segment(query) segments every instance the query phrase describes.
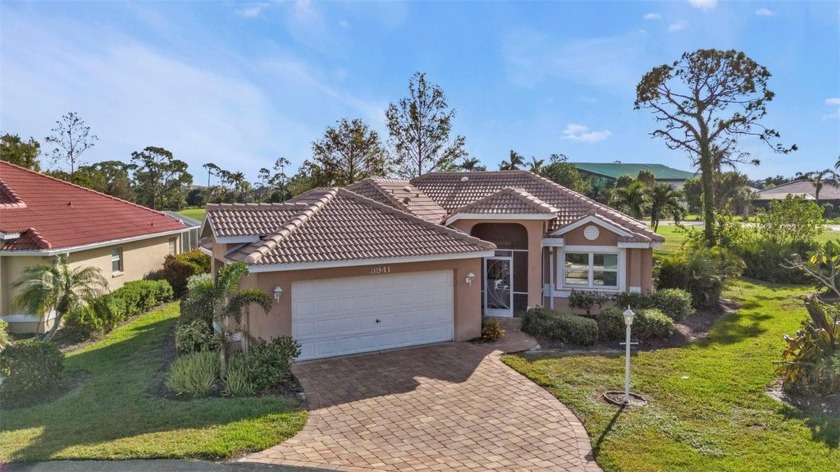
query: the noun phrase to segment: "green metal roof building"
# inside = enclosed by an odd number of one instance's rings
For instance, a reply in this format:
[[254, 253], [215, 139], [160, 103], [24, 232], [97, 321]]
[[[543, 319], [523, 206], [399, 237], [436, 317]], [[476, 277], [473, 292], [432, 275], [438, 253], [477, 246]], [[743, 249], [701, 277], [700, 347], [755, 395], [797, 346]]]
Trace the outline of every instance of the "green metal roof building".
[[670, 184], [675, 187], [680, 188], [685, 181], [698, 175], [697, 173], [675, 169], [661, 164], [629, 163], [582, 163], [570, 162], [583, 176], [593, 178], [595, 185], [599, 187], [615, 180], [622, 175], [626, 174], [635, 177], [643, 170], [648, 170], [653, 173], [657, 181]]

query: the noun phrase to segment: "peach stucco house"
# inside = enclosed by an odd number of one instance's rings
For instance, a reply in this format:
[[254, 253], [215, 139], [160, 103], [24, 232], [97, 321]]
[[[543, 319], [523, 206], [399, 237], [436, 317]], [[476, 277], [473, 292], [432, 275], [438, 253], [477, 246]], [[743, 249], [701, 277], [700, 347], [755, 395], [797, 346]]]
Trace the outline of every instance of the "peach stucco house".
[[0, 317], [9, 323], [9, 330], [16, 333], [42, 332], [52, 326], [53, 314], [41, 318], [21, 311], [13, 304], [16, 293], [11, 286], [29, 266], [53, 263], [57, 255], [66, 256], [71, 267], [92, 266], [99, 267], [111, 290], [118, 288], [128, 281], [141, 279], [150, 272], [160, 269], [166, 255], [180, 252], [183, 238], [191, 229], [181, 221], [162, 213], [4, 162], [0, 162]]
[[411, 180], [367, 179], [343, 189], [317, 189], [284, 204], [209, 205], [201, 235], [211, 237], [214, 269], [232, 260], [247, 263], [251, 273], [243, 279], [242, 287], [258, 287], [274, 295], [275, 304], [269, 314], [246, 313], [241, 328], [252, 336], [267, 338], [290, 334], [303, 344], [303, 360], [436, 342], [469, 340], [480, 335], [481, 316], [513, 317], [522, 310], [538, 305], [566, 309], [566, 300], [573, 289], [618, 292], [646, 292], [652, 289], [652, 250], [665, 241], [643, 223], [534, 174], [522, 171], [465, 173], [431, 173]]

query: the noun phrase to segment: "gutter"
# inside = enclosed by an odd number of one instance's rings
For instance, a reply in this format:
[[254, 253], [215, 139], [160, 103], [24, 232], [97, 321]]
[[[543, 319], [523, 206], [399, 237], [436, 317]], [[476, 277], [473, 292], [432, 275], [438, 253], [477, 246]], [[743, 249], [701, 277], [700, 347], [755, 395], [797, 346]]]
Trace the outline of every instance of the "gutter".
[[159, 237], [185, 233], [192, 228], [186, 227], [178, 230], [172, 230], [164, 232], [111, 240], [84, 245], [50, 249], [34, 250], [4, 250], [0, 249], [0, 256], [51, 256], [61, 254], [66, 254], [115, 245]]

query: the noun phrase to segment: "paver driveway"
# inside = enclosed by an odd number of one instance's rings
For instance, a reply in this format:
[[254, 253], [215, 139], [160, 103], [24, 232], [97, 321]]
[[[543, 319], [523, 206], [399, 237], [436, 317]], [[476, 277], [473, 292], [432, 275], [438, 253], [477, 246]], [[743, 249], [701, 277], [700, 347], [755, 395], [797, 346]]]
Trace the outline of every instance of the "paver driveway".
[[591, 471], [600, 470], [591, 458], [589, 438], [576, 417], [550, 394], [501, 363], [498, 351], [467, 343], [449, 343], [403, 350], [300, 364], [295, 366], [295, 372], [304, 388], [311, 412], [307, 424], [298, 435], [275, 447], [244, 457], [246, 461], [324, 468], [332, 470], [510, 470]]

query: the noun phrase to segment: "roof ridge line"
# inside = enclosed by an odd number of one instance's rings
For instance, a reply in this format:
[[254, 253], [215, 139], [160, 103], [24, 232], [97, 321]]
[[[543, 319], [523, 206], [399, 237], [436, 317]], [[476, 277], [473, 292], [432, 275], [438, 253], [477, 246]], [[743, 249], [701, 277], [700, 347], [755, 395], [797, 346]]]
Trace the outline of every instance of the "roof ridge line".
[[335, 188], [331, 188], [326, 194], [316, 201], [310, 204], [302, 204], [309, 206], [298, 215], [293, 218], [285, 225], [280, 229], [274, 233], [262, 239], [258, 244], [248, 255], [243, 262], [250, 264], [254, 264], [258, 262], [261, 257], [279, 244], [282, 240], [287, 238], [299, 228], [305, 224], [332, 200], [334, 199], [337, 194], [339, 189]]
[[338, 188], [339, 193], [347, 193], [350, 198], [357, 200], [361, 199], [364, 204], [372, 204], [374, 207], [396, 215], [400, 217], [404, 217], [436, 231], [442, 234], [453, 235], [464, 240], [484, 246], [491, 245], [486, 249], [496, 249], [495, 245], [452, 228], [439, 224], [431, 222], [410, 213], [405, 212], [398, 209], [373, 200], [364, 196], [343, 188]]
[[141, 209], [171, 218], [170, 216], [161, 211], [149, 208], [139, 204], [118, 198], [80, 185], [54, 177], [50, 175], [10, 163], [10, 162], [5, 161], [0, 162], [5, 165], [9, 165], [18, 169], [46, 178], [53, 180], [59, 183], [63, 184], [96, 194], [115, 201], [134, 206]]

